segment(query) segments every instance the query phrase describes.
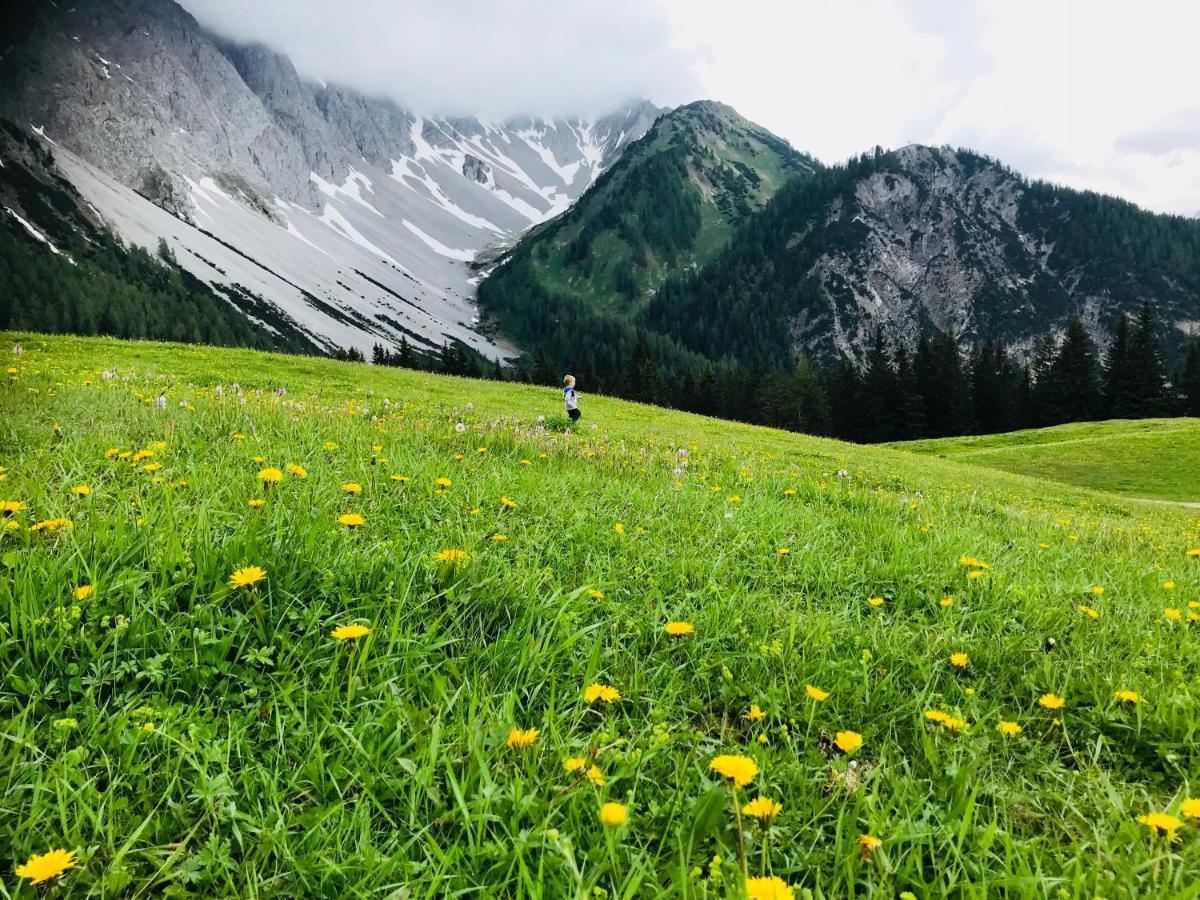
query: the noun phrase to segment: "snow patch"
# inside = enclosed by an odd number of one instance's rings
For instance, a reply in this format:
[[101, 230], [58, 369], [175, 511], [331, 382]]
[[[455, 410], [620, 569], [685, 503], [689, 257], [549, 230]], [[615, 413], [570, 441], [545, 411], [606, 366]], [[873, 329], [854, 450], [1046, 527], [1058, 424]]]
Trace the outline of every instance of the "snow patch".
[[351, 166], [346, 181], [340, 187], [326, 181], [314, 172], [310, 172], [310, 179], [322, 193], [335, 200], [340, 196], [344, 196], [361, 205], [382, 218], [383, 214], [362, 196], [362, 190], [364, 186], [368, 191], [373, 193], [373, 186], [367, 177]]
[[45, 126], [35, 126], [30, 123], [30, 127], [35, 134], [50, 144], [56, 146], [56, 142], [54, 141], [45, 134]]
[[330, 204], [325, 204], [320, 221], [383, 260], [403, 271], [408, 271], [407, 269], [364, 236]]
[[74, 265], [75, 261], [68, 255], [59, 250], [51, 241], [34, 226], [29, 222], [23, 218], [10, 207], [4, 206], [6, 212], [25, 228], [29, 235], [38, 241], [46, 245], [53, 254], [62, 256]]
[[443, 256], [465, 262], [469, 262], [474, 259], [475, 253], [469, 250], [461, 250], [448, 247], [435, 239], [407, 220], [401, 220], [404, 226], [435, 252]]

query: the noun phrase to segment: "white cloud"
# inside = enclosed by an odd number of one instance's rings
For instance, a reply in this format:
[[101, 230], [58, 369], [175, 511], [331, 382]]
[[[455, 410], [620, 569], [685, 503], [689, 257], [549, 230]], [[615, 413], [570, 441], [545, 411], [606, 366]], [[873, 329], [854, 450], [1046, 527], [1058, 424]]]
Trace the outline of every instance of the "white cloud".
[[289, 53], [304, 73], [390, 96], [419, 109], [500, 116], [521, 113], [595, 112], [633, 95], [670, 105], [702, 97], [720, 100], [825, 161], [837, 161], [875, 146], [894, 147], [913, 142], [969, 146], [996, 157], [1029, 175], [1125, 196], [1151, 209], [1192, 213], [1200, 209], [1200, 148], [1195, 125], [1200, 92], [1194, 44], [1200, 29], [1200, 4], [1177, 0], [898, 0], [609, 0], [603, 4], [570, 0], [406, 0], [401, 4], [385, 0], [182, 0], [203, 21], [237, 39], [260, 39]]
[[424, 113], [473, 115], [497, 118], [527, 114], [577, 113], [584, 115], [608, 111], [622, 100], [649, 95], [684, 97], [696, 89], [687, 60], [671, 46], [663, 13], [640, 0], [606, 0], [602, 3], [562, 2], [555, 0], [289, 0], [179, 0], [205, 26], [238, 42], [261, 41], [289, 55], [300, 74], [394, 99]]

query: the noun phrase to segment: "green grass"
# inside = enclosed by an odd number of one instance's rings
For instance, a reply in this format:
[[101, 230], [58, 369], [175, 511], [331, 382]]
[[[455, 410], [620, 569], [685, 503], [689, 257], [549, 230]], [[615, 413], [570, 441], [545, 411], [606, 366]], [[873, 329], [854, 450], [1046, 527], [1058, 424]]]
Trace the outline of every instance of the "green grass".
[[1153, 419], [1081, 423], [1001, 434], [895, 443], [892, 448], [927, 454], [1139, 498], [1189, 502], [1200, 502], [1200, 419]]
[[[2, 345], [12, 372], [0, 386], [0, 498], [24, 503], [0, 541], [0, 896], [35, 896], [13, 866], [55, 847], [79, 852], [52, 894], [103, 897], [739, 897], [742, 883], [730, 788], [708, 768], [716, 754], [749, 754], [761, 772], [737, 799], [763, 794], [783, 803], [766, 847], [758, 824], [743, 821], [747, 858], [815, 897], [1197, 897], [1200, 822], [1187, 820], [1174, 843], [1152, 838], [1137, 818], [1200, 795], [1200, 665], [1187, 602], [1200, 600], [1196, 513], [892, 450], [851, 446], [587, 396], [576, 434], [545, 433], [536, 417], [560, 415], [559, 392], [302, 358], [106, 340], [6, 335]], [[609, 831], [597, 817], [602, 802], [626, 803], [629, 823]], [[581, 695], [595, 681], [618, 688], [619, 702], [588, 705]], [[231, 588], [230, 573], [253, 564], [267, 573], [255, 588]], [[566, 757], [588, 758], [604, 786], [563, 771]], [[330, 631], [352, 622], [372, 629], [357, 645], [335, 641]], [[505, 746], [512, 727], [541, 730], [529, 749]], [[260, 468], [305, 467], [264, 491]], [[932, 708], [968, 723], [956, 732], [925, 719]], [[851, 757], [834, 746], [837, 732], [863, 735]], [[686, 638], [663, 634], [672, 619], [696, 626]], [[869, 833], [883, 846], [864, 860], [857, 841]], [[1037, 704], [1048, 691], [1066, 698], [1057, 714]], [[33, 523], [61, 517], [73, 528], [31, 531]], [[963, 554], [991, 563], [970, 580]], [[442, 549], [467, 551], [460, 564], [437, 562]], [[352, 531], [336, 520], [350, 510], [366, 520]], [[1139, 691], [1145, 703], [1119, 703], [1115, 690]], [[997, 733], [1001, 719], [1021, 724], [1015, 738]], [[822, 704], [808, 698], [806, 683], [830, 692]]]

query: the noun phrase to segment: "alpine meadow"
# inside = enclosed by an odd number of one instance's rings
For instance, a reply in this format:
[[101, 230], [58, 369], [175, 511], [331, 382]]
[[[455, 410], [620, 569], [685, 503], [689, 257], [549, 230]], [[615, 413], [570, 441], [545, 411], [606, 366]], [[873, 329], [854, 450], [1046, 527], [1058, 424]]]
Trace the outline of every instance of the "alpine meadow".
[[[997, 469], [885, 446], [858, 446], [586, 395], [579, 427], [557, 416], [557, 396], [542, 388], [234, 349], [6, 333], [0, 436], [0, 659], [0, 835], [2, 896], [141, 897], [1196, 897], [1200, 849], [1200, 666], [1200, 511], [1178, 503], [1155, 504]], [[1184, 501], [1179, 483], [1144, 468], [1138, 496]], [[1170, 442], [1145, 446], [1169, 458]]]
[[1200, 139], [1195, 54], [1200, 4], [1020, 0], [743, 0], [383, 2], [379, 0], [21, 0], [0, 6], [0, 900], [1200, 900]]

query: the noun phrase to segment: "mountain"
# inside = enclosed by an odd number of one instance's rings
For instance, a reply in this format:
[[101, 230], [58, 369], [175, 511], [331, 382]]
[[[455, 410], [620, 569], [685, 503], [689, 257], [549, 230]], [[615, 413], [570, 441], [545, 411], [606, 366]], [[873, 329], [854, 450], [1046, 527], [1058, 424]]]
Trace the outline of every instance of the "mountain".
[[398, 343], [403, 337], [425, 351], [454, 340], [492, 357], [516, 352], [477, 333], [473, 274], [467, 264], [485, 247], [511, 240], [529, 226], [564, 211], [652, 123], [661, 110], [638, 100], [595, 120], [522, 118], [506, 121], [421, 116], [388, 100], [302, 79], [287, 58], [263, 46], [236, 46], [209, 33], [172, 0], [81, 0], [73, 5], [25, 4], [9, 12], [0, 71], [0, 115], [43, 138], [64, 175], [116, 233], [130, 243], [152, 247], [163, 237], [183, 267], [206, 284], [231, 285], [261, 297], [319, 348]]
[[[789, 179], [804, 179], [818, 167], [814, 159], [791, 148], [787, 142], [719, 103], [702, 100], [668, 112], [607, 171], [567, 213], [530, 231], [498, 264], [482, 284], [478, 298], [490, 325], [522, 346], [542, 348], [559, 358], [574, 351], [583, 332], [604, 332], [609, 340], [632, 346], [632, 322], [666, 279], [700, 269], [720, 253], [738, 228], [754, 216]], [[619, 353], [592, 357], [584, 350], [585, 366], [603, 369], [618, 365]]]
[[178, 266], [168, 248], [153, 256], [140, 248], [123, 246], [113, 237], [94, 208], [84, 200], [57, 167], [43, 140], [10, 123], [0, 121], [0, 328], [111, 335], [304, 352], [319, 350], [291, 322], [273, 315], [274, 307], [239, 287], [208, 285]]
[[[640, 341], [668, 377], [723, 361], [766, 370], [787, 370], [798, 355], [864, 362], [877, 329], [911, 350], [923, 334], [952, 333], [969, 349], [991, 339], [1028, 358], [1038, 341], [1060, 334], [1077, 315], [1103, 350], [1119, 313], [1135, 314], [1145, 299], [1157, 308], [1163, 346], [1174, 357], [1200, 321], [1200, 223], [1187, 218], [1152, 214], [1120, 199], [1030, 181], [996, 161], [969, 151], [915, 146], [866, 154], [843, 165], [824, 167], [798, 155], [768, 156], [791, 164], [772, 173], [792, 176], [781, 188], [773, 181], [730, 217], [712, 243], [704, 241], [703, 217], [678, 215], [672, 186], [698, 182], [667, 130], [725, 108], [699, 103], [665, 116], [565, 216], [529, 232], [480, 288], [480, 303], [502, 330], [552, 365], [593, 371], [605, 389], [619, 389], [627, 373], [640, 364], [633, 350]], [[654, 167], [674, 173], [655, 182], [658, 191], [621, 189], [622, 178], [636, 185], [632, 173]], [[702, 211], [722, 210], [721, 180], [709, 177]]]
[[953, 332], [967, 346], [994, 339], [1020, 351], [1030, 351], [1039, 338], [1059, 333], [1078, 315], [1103, 349], [1119, 313], [1134, 314], [1146, 299], [1156, 306], [1167, 348], [1181, 348], [1187, 328], [1200, 319], [1200, 223], [1180, 217], [1151, 214], [1123, 200], [1027, 180], [997, 162], [968, 151], [909, 146], [890, 153], [879, 151], [787, 185], [764, 211], [746, 223], [721, 257], [698, 274], [665, 284], [645, 310], [645, 327], [673, 336], [683, 347], [707, 357], [786, 366], [796, 354], [862, 359], [875, 331], [882, 328], [892, 341], [913, 346], [921, 334]]

